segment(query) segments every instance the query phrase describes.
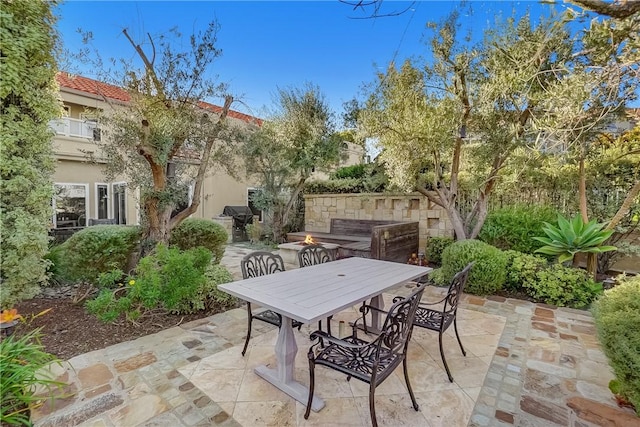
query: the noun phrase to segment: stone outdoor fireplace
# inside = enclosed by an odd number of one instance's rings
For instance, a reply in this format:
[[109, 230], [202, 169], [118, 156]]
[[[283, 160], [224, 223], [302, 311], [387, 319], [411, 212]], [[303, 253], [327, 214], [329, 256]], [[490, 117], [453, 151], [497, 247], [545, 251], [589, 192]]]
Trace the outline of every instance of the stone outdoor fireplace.
[[285, 263], [292, 264], [298, 266], [298, 252], [302, 249], [307, 245], [312, 244], [319, 244], [331, 251], [336, 251], [340, 246], [339, 244], [318, 242], [313, 241], [309, 234], [305, 240], [306, 241], [297, 242], [285, 243], [278, 245], [279, 253]]

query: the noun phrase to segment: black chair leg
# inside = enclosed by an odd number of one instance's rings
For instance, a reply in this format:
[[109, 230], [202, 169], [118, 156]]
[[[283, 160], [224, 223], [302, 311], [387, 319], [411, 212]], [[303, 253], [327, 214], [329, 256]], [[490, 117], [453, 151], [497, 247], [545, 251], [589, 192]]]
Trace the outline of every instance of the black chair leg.
[[448, 367], [445, 357], [443, 349], [442, 338], [442, 330], [439, 334], [439, 347], [441, 355], [442, 360], [447, 374], [450, 382], [453, 382], [453, 378]]
[[466, 357], [466, 352], [463, 347], [461, 340], [458, 333], [457, 324], [456, 318], [454, 316], [454, 328], [457, 339], [461, 350], [464, 356]]
[[244, 345], [242, 352], [242, 356], [244, 356], [246, 352], [251, 335], [252, 325], [252, 316], [250, 311], [249, 309], [248, 316], [248, 329]]
[[312, 358], [314, 356], [311, 354], [309, 354], [309, 370], [310, 376], [309, 395], [305, 413], [304, 415], [304, 419], [308, 419], [310, 413], [314, 392], [315, 375], [314, 370], [315, 364]]
[[412, 401], [413, 408], [417, 411], [419, 410], [419, 407], [415, 398], [410, 382], [408, 372], [406, 356], [403, 362], [403, 368], [405, 379], [406, 384]]
[[373, 382], [370, 385], [369, 400], [370, 412], [372, 427], [376, 427], [378, 426], [376, 417], [375, 406], [375, 386]]

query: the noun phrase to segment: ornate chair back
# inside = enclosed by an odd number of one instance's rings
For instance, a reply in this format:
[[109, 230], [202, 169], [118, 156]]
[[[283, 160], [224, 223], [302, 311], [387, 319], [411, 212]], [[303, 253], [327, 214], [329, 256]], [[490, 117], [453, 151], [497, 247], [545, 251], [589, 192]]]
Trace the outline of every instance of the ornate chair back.
[[449, 287], [448, 292], [445, 298], [442, 313], [444, 319], [448, 315], [455, 315], [456, 313], [459, 301], [462, 295], [463, 289], [468, 278], [469, 273], [475, 262], [471, 262], [462, 270], [455, 274]]
[[245, 256], [241, 261], [241, 267], [243, 278], [244, 279], [266, 275], [275, 273], [285, 271], [284, 263], [280, 255], [264, 251], [256, 251]]
[[298, 259], [300, 268], [318, 264], [334, 261], [333, 253], [321, 245], [308, 245], [302, 248], [298, 253]]
[[414, 321], [420, 300], [422, 296], [426, 284], [422, 284], [407, 297], [402, 299], [398, 299], [389, 309], [383, 325], [381, 329], [381, 333], [378, 339], [381, 340], [381, 344], [393, 353], [403, 355], [406, 350], [407, 344], [410, 339]]

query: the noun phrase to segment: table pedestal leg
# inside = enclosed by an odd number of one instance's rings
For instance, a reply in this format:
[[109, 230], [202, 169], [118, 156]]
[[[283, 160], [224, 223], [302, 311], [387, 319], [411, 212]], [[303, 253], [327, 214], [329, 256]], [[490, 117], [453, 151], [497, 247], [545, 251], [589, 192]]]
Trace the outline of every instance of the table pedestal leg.
[[[375, 334], [379, 334], [381, 331], [381, 313], [374, 310], [370, 310], [371, 316], [371, 324], [366, 326], [366, 330]], [[379, 309], [384, 309], [384, 302], [382, 294], [375, 296], [370, 300], [369, 305]], [[358, 329], [364, 330], [364, 324], [358, 323]]]
[[[308, 399], [309, 389], [299, 382], [295, 381], [294, 372], [295, 358], [298, 350], [292, 326], [292, 320], [282, 315], [282, 322], [275, 347], [277, 365], [275, 369], [268, 368], [263, 365], [255, 368], [255, 373], [298, 401], [306, 405]], [[322, 409], [325, 404], [323, 400], [314, 396], [312, 403], [312, 410], [316, 412]]]
[[[374, 331], [379, 332], [381, 327], [380, 316], [380, 312], [373, 310], [371, 312], [372, 318], [372, 322], [371, 326]], [[382, 294], [379, 295], [377, 295], [371, 299], [371, 305], [378, 309], [384, 309], [384, 302]]]

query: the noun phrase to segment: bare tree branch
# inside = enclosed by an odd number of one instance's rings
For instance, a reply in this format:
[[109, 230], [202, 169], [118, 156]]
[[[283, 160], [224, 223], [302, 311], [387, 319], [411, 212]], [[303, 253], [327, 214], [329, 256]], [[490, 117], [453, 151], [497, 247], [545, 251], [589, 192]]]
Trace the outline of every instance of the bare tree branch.
[[415, 5], [416, 1], [412, 1], [406, 8], [383, 13], [381, 11], [383, 0], [339, 0], [340, 2], [353, 7], [353, 11], [360, 9], [365, 12], [368, 9], [372, 11], [368, 16], [350, 17], [352, 19], [367, 19], [398, 16], [403, 14], [411, 9]]
[[640, 12], [640, 1], [636, 0], [615, 0], [612, 2], [601, 0], [568, 0], [572, 3], [602, 15], [608, 16], [612, 18], [621, 20], [632, 16]]

